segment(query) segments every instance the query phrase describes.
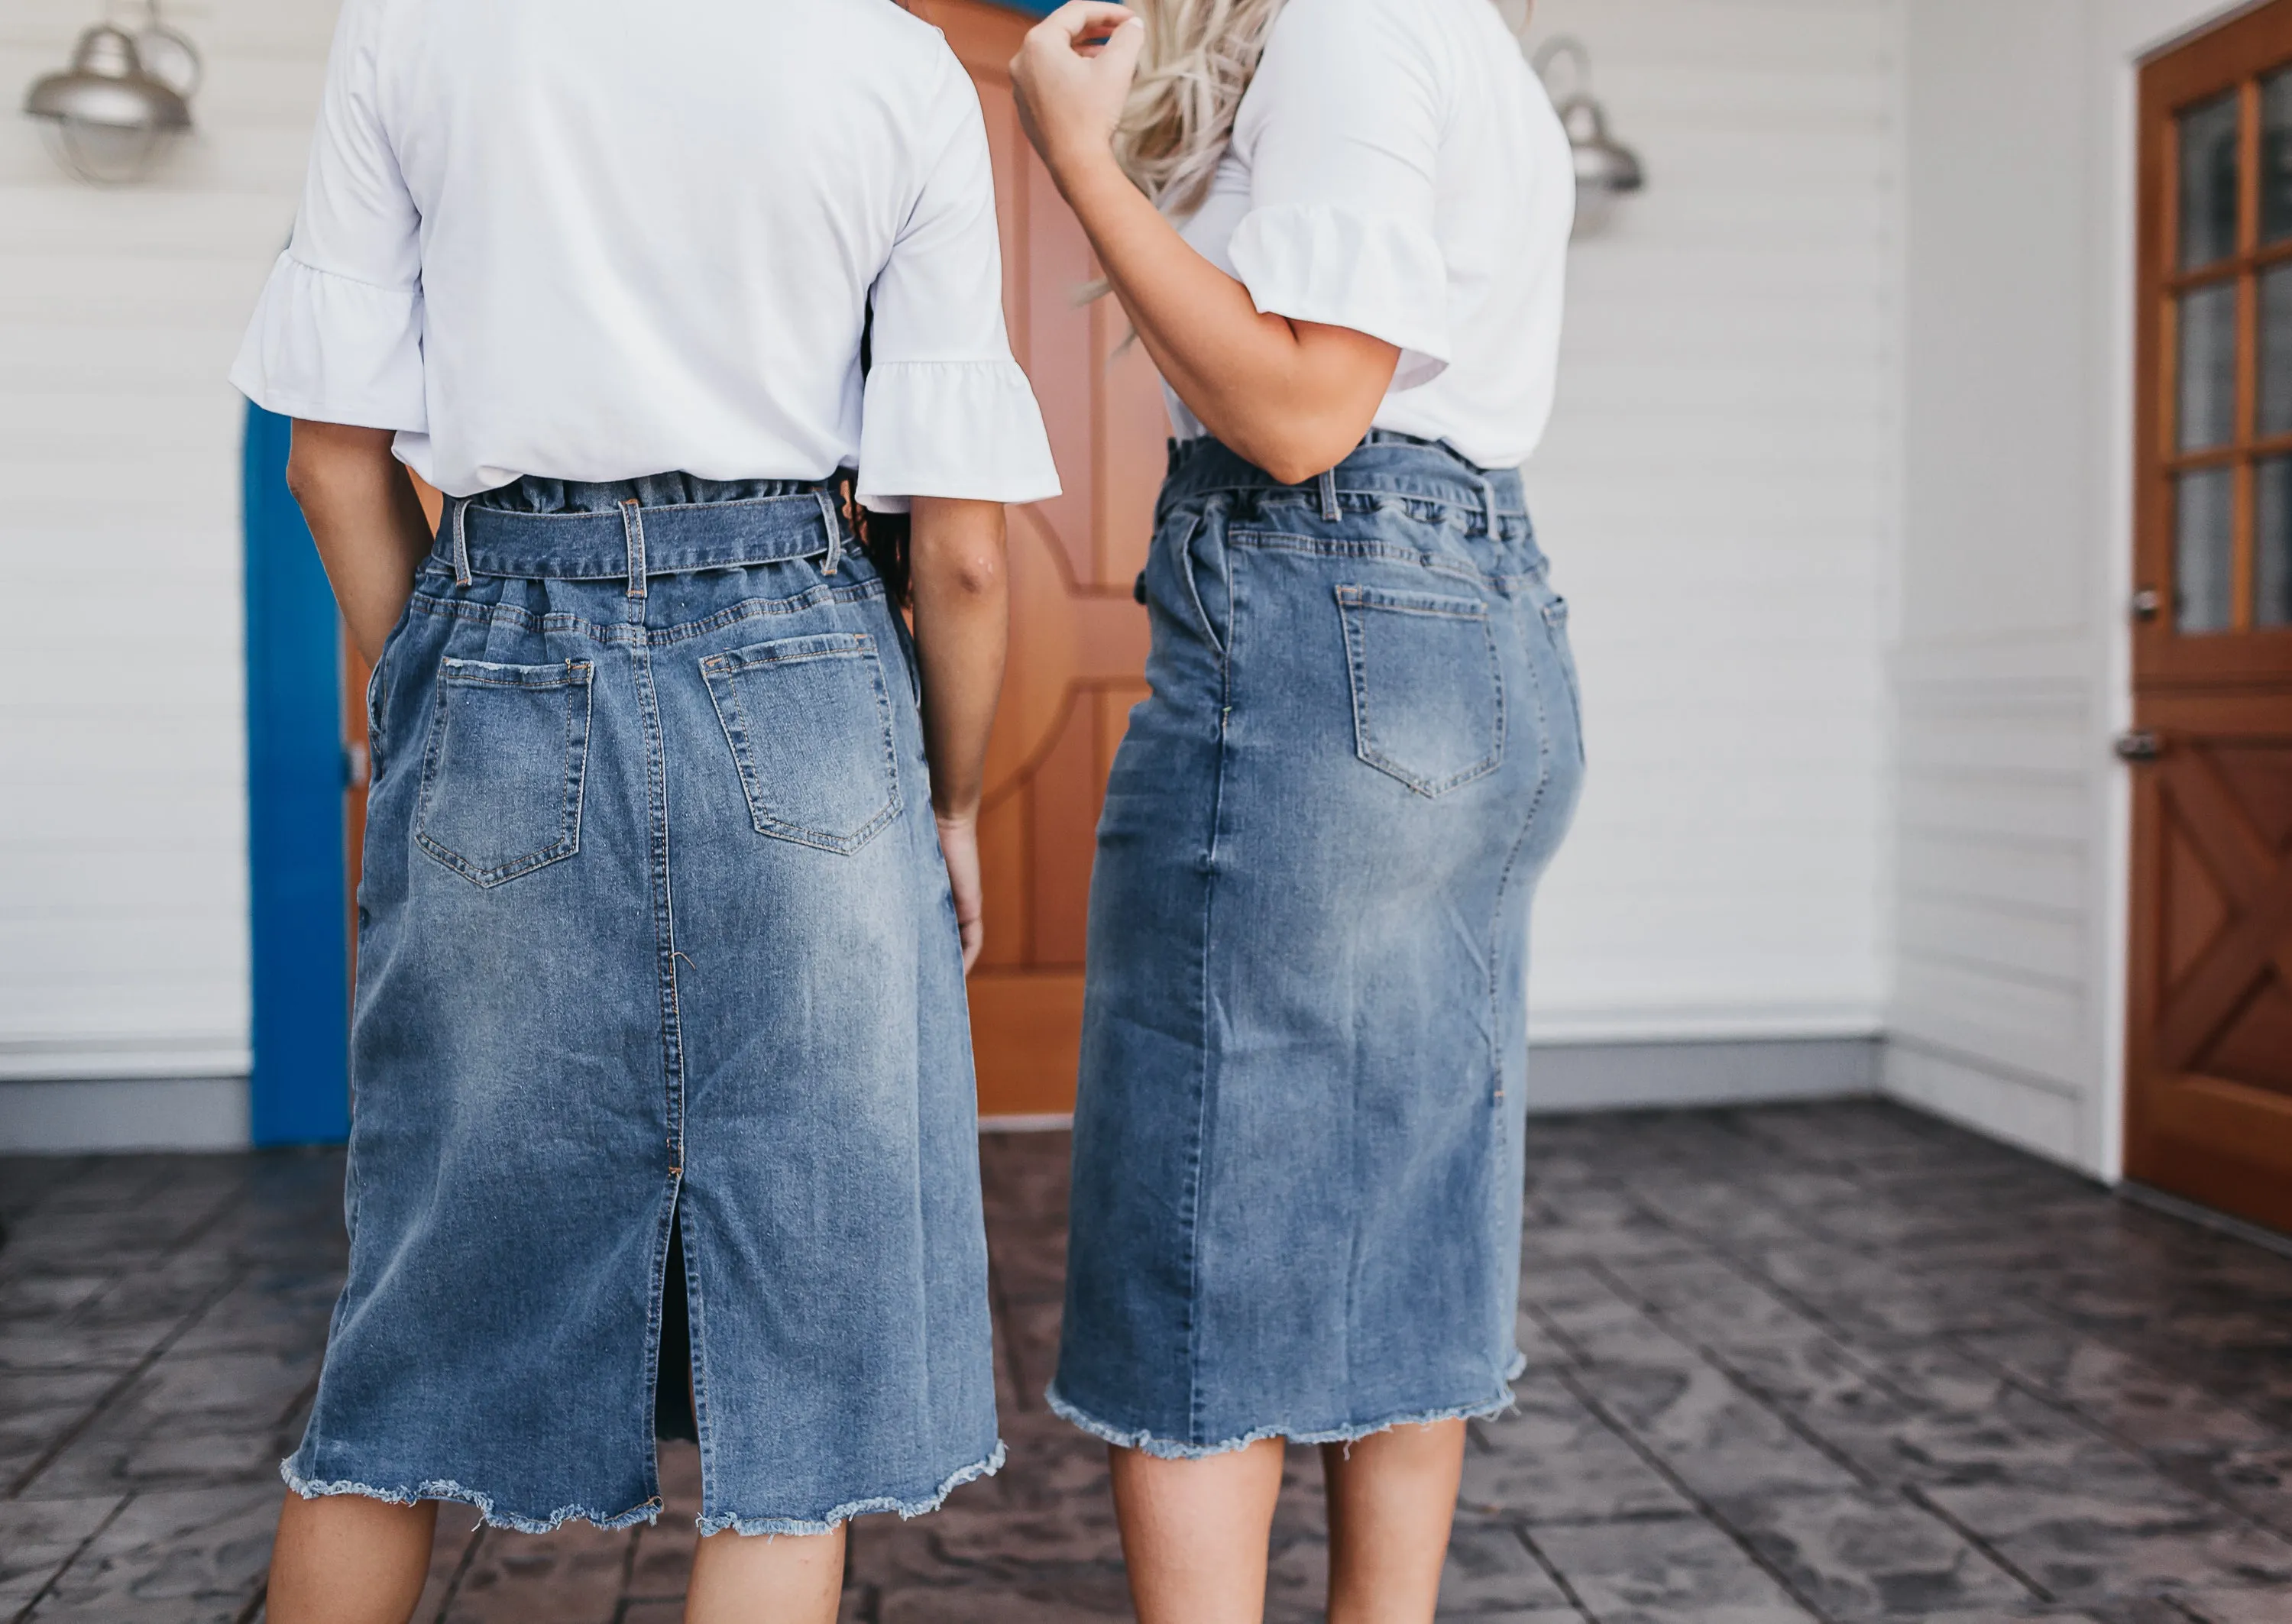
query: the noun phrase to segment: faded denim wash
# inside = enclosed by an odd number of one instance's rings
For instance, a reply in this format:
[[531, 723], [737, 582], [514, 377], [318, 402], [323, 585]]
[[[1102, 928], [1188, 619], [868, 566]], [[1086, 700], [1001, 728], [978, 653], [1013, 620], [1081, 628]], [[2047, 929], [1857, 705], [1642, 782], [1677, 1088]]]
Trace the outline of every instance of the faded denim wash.
[[1531, 535], [1516, 473], [1480, 470], [1443, 447], [1380, 430], [1316, 485], [1285, 487], [1211, 440], [1176, 448], [1142, 588], [1151, 615], [1150, 696], [1134, 710], [1111, 774], [1093, 884], [1065, 1315], [1052, 1406], [1097, 1436], [1169, 1458], [1212, 1454], [1273, 1435], [1307, 1443], [1351, 1440], [1400, 1423], [1495, 1412], [1511, 1399], [1521, 1205], [1526, 964], [1530, 896], [1570, 822], [1584, 768], [1565, 609]]
[[681, 1226], [693, 1403], [704, 1473], [703, 1531], [819, 1532], [860, 1512], [929, 1510], [956, 1484], [998, 1465], [971, 1062], [958, 935], [930, 806], [910, 647], [872, 566], [850, 551], [832, 495], [804, 482], [716, 484], [672, 475], [604, 486], [529, 479], [451, 508], [368, 694], [374, 768], [361, 888], [348, 1202], [351, 1256], [308, 1431], [283, 1473], [296, 1491], [470, 1501], [496, 1524], [540, 1531], [573, 1517], [611, 1527], [656, 1515], [655, 1384], [685, 1382], [684, 1349], [659, 1346], [672, 1220]]

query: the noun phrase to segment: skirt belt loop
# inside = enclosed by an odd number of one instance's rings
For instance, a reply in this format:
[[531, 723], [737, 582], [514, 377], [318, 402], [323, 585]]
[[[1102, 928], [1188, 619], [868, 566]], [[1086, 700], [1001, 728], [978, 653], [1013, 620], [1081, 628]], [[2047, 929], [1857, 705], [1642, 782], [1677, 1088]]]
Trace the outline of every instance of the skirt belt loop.
[[647, 595], [648, 562], [640, 499], [629, 497], [623, 499], [620, 505], [624, 526], [626, 559], [626, 598], [643, 599]]
[[1335, 523], [1342, 517], [1337, 499], [1334, 469], [1323, 471], [1319, 477], [1318, 483], [1321, 506], [1321, 516], [1325, 521]]
[[466, 515], [473, 497], [455, 498], [452, 519], [454, 570], [456, 586], [466, 589], [472, 584], [473, 577], [470, 563], [466, 533]]
[[827, 547], [822, 567], [823, 575], [834, 576], [837, 572], [844, 549], [842, 519], [830, 487], [822, 485], [815, 490], [827, 536]]

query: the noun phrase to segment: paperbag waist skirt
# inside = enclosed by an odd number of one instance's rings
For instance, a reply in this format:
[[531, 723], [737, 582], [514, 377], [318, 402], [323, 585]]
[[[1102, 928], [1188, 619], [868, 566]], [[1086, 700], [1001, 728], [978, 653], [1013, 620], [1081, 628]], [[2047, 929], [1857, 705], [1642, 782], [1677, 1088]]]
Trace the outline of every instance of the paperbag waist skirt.
[[1211, 440], [1175, 449], [1142, 591], [1151, 614], [1150, 696], [1134, 709], [1111, 772], [1094, 872], [1065, 1314], [1053, 1407], [1102, 1438], [1166, 1456], [1212, 1454], [1270, 1435], [1317, 1443], [1503, 1407], [1515, 1371], [1529, 909], [1537, 881], [1569, 825], [1584, 768], [1566, 614], [1528, 524], [1516, 472], [1481, 470], [1444, 447], [1380, 431], [1315, 484], [1285, 486]]
[[[642, 1521], [660, 1508], [654, 1447], [656, 1387], [687, 1382], [686, 1348], [662, 1346], [664, 1291], [683, 1294], [707, 1531], [818, 1532], [862, 1511], [919, 1512], [998, 1461], [969, 1043], [958, 937], [932, 818], [907, 632], [825, 486], [664, 477], [601, 486], [528, 479], [449, 510], [367, 695], [373, 769], [360, 893], [348, 1188], [351, 1259], [306, 1435], [283, 1473], [299, 1492], [467, 1500], [513, 1528]], [[683, 1278], [664, 1279], [677, 1226]]]

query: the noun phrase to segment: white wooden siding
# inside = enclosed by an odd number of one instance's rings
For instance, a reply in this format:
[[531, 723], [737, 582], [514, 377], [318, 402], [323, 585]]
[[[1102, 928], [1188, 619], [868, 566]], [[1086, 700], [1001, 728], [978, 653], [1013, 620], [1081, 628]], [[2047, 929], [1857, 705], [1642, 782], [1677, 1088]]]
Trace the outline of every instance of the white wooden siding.
[[1533, 36], [1573, 35], [1586, 43], [1616, 134], [1642, 151], [1651, 186], [1574, 250], [1558, 412], [1547, 443], [1528, 467], [1531, 509], [1572, 610], [1592, 765], [1578, 823], [1540, 895], [1530, 1005], [1540, 1040], [1579, 1041], [1870, 1034], [1882, 1024], [1884, 752], [1881, 613], [1895, 487], [1898, 21], [1894, 0], [1540, 0]]
[[2063, 1161], [2112, 1177], [2119, 1158], [2127, 860], [2125, 780], [2109, 743], [2129, 712], [2124, 605], [2129, 591], [2135, 76], [2139, 55], [2234, 5], [2178, 0], [1917, 0], [1906, 8], [1905, 495], [1893, 688], [1896, 737], [1895, 977], [1885, 1075], [1898, 1094]]
[[[245, 1137], [244, 1090], [186, 1081], [171, 1093], [66, 1083], [80, 1095], [20, 1080], [233, 1077], [247, 1069], [248, 969], [238, 469], [242, 406], [223, 377], [260, 280], [290, 226], [334, 10], [328, 0], [176, 0], [166, 13], [204, 52], [209, 74], [194, 106], [199, 130], [152, 183], [109, 190], [76, 184], [53, 166], [30, 120], [0, 120], [0, 550], [12, 613], [0, 648], [0, 1102], [34, 1143], [108, 1135], [113, 1143], [210, 1144]], [[8, 95], [64, 62], [77, 34], [102, 11], [93, 0], [18, 0], [0, 14], [0, 84]]]

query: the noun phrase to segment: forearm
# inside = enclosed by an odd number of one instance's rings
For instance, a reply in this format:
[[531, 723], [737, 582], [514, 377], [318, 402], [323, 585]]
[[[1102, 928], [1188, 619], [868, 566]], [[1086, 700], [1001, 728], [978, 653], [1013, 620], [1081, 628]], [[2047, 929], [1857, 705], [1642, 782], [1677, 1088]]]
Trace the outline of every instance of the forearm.
[[1060, 164], [1056, 173], [1125, 310], [1162, 375], [1212, 435], [1277, 477], [1299, 481], [1337, 462], [1366, 432], [1399, 358], [1396, 350], [1360, 334], [1299, 323], [1256, 310], [1247, 287], [1201, 256], [1105, 155], [1094, 154]]
[[432, 543], [429, 527], [409, 475], [391, 453], [388, 431], [297, 421], [288, 472], [289, 484], [303, 512], [352, 640], [369, 663], [378, 660], [383, 642], [404, 610], [421, 560]]
[[942, 819], [967, 821], [976, 816], [981, 797], [987, 746], [1003, 678], [1009, 623], [1004, 510], [998, 503], [917, 497], [914, 502], [910, 550], [914, 632], [922, 674], [922, 717], [935, 814]]

